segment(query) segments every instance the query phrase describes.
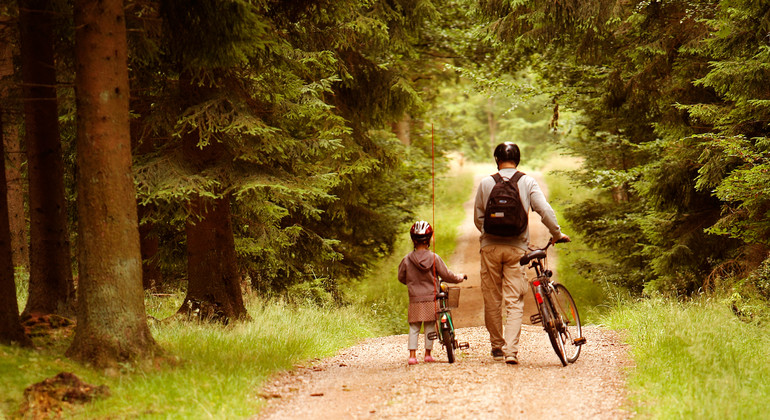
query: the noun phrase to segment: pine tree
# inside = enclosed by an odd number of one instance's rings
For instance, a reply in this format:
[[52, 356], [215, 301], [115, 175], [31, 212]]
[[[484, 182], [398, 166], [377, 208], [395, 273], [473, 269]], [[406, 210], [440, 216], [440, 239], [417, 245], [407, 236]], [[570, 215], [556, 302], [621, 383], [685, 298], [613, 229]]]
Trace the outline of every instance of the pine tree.
[[78, 235], [78, 319], [74, 337], [66, 355], [74, 359], [98, 367], [114, 367], [119, 363], [152, 357], [159, 351], [147, 324], [141, 278], [141, 265], [134, 184], [131, 167], [129, 115], [129, 88], [125, 15], [123, 0], [110, 0], [97, 3], [84, 0], [75, 3], [76, 89], [77, 93]]
[[53, 6], [51, 0], [20, 0], [19, 5], [20, 44], [24, 93], [25, 133], [28, 164], [30, 223], [30, 271], [29, 296], [24, 313], [54, 313], [68, 315], [72, 313], [75, 296], [71, 264], [70, 242], [64, 186], [64, 167], [58, 117], [54, 52], [54, 37]]

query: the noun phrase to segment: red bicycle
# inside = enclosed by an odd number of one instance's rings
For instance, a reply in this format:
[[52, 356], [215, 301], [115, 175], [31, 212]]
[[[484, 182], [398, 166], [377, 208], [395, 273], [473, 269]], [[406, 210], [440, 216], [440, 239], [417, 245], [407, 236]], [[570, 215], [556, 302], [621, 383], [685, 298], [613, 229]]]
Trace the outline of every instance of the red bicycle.
[[547, 268], [546, 261], [547, 255], [546, 251], [553, 243], [552, 239], [544, 248], [534, 249], [521, 258], [520, 264], [535, 270], [536, 276], [530, 283], [531, 288], [537, 304], [538, 314], [532, 315], [530, 319], [533, 324], [541, 323], [548, 334], [552, 346], [564, 367], [578, 359], [582, 345], [586, 344], [586, 339], [582, 336], [582, 332], [579, 314], [573, 298], [565, 286], [551, 279], [553, 272]]

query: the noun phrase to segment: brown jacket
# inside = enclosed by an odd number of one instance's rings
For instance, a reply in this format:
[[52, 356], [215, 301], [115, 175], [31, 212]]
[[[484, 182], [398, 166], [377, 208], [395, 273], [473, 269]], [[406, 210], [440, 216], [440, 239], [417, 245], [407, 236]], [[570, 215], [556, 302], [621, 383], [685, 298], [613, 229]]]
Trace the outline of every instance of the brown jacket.
[[399, 266], [398, 274], [398, 278], [400, 282], [407, 285], [408, 289], [410, 302], [416, 302], [433, 301], [438, 287], [434, 280], [434, 272], [433, 267], [435, 262], [435, 271], [439, 278], [447, 282], [454, 283], [458, 283], [463, 281], [462, 276], [454, 273], [449, 270], [443, 261], [438, 255], [427, 249], [423, 249], [413, 251], [403, 258]]

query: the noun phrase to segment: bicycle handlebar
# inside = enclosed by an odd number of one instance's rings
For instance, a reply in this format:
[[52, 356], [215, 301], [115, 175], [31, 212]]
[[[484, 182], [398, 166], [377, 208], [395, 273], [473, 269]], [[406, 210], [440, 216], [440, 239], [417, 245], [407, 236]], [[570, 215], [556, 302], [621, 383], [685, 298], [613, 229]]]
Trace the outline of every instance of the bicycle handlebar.
[[545, 258], [547, 249], [552, 245], [559, 243], [564, 243], [571, 242], [570, 238], [565, 236], [555, 241], [551, 238], [548, 242], [544, 248], [538, 248], [534, 249], [530, 248], [530, 252], [526, 254], [522, 257], [520, 261], [520, 265], [524, 266], [534, 259], [538, 259]]

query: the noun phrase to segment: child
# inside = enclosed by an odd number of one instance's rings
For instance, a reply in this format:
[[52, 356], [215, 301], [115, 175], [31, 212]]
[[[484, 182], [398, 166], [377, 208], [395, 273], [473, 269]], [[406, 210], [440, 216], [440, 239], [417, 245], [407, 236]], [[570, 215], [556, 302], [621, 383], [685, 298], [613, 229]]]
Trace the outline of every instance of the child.
[[445, 281], [458, 284], [468, 277], [463, 274], [455, 274], [449, 271], [442, 259], [436, 254], [429, 250], [433, 230], [429, 223], [421, 220], [413, 224], [410, 230], [410, 235], [414, 245], [414, 251], [408, 254], [400, 263], [398, 273], [398, 278], [400, 282], [407, 285], [409, 296], [408, 321], [410, 326], [408, 344], [409, 354], [408, 365], [417, 364], [416, 351], [418, 344], [418, 338], [421, 326], [424, 326], [425, 340], [425, 362], [434, 362], [431, 352], [433, 341], [427, 337], [431, 332], [435, 332], [436, 309], [435, 298], [438, 286], [437, 281], [434, 277], [434, 263], [435, 265], [435, 274]]

